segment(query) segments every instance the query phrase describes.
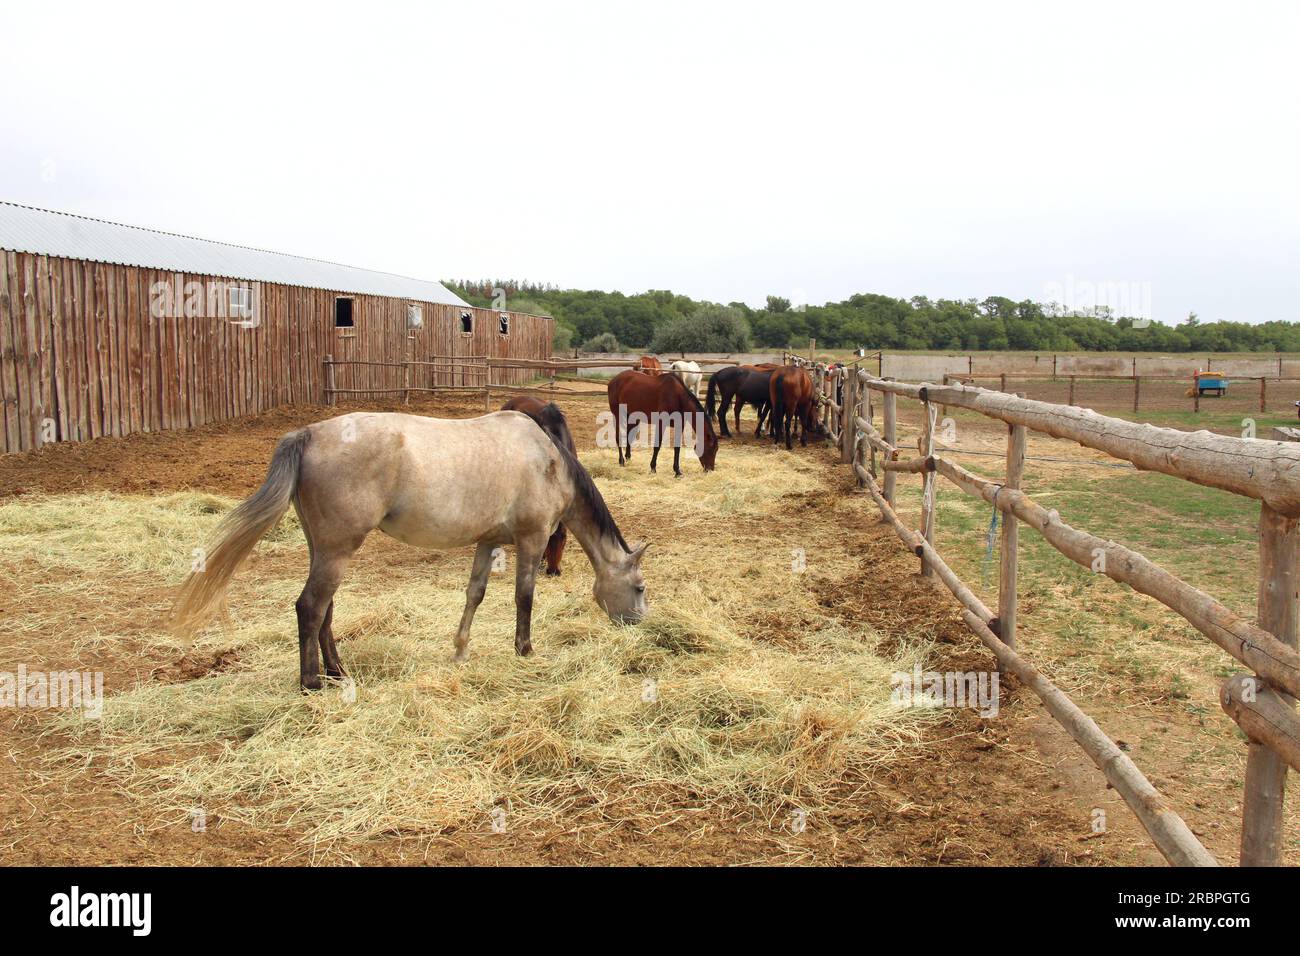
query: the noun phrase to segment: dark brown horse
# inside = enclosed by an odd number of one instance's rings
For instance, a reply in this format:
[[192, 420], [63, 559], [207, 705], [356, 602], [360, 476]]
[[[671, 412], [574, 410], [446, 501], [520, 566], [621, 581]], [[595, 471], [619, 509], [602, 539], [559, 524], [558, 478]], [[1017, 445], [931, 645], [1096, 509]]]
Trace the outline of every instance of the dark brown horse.
[[673, 428], [674, 474], [681, 478], [680, 453], [686, 427], [690, 425], [702, 447], [698, 451], [700, 462], [705, 471], [713, 471], [718, 444], [717, 438], [700, 401], [676, 375], [648, 376], [635, 369], [628, 369], [613, 378], [608, 385], [609, 408], [615, 419], [620, 466], [631, 457], [631, 447], [636, 433], [643, 423], [652, 429], [654, 451], [651, 460], [651, 472], [656, 471], [657, 460], [666, 427]]
[[[726, 419], [728, 409], [735, 400], [735, 429], [739, 432], [741, 411], [746, 404], [753, 405], [758, 413], [758, 421], [755, 436], [761, 435], [762, 427], [770, 409], [769, 380], [771, 371], [782, 366], [769, 364], [728, 366], [711, 376], [707, 390], [707, 414], [718, 421], [722, 437], [730, 437]], [[717, 413], [715, 401], [721, 397], [721, 412]]]
[[[532, 396], [520, 395], [507, 401], [502, 407], [503, 411], [519, 411], [529, 416], [545, 431], [554, 435], [577, 458], [577, 451], [564, 415], [554, 403], [546, 403]], [[547, 576], [558, 576], [561, 572], [560, 565], [567, 541], [567, 533], [564, 525], [560, 522], [548, 540], [544, 554]]]
[[804, 368], [793, 366], [787, 366], [772, 372], [769, 384], [769, 397], [771, 408], [771, 432], [774, 442], [779, 442], [784, 437], [787, 449], [792, 449], [793, 429], [796, 422], [801, 426], [801, 445], [806, 446], [809, 432], [814, 426], [815, 397], [812, 379]]

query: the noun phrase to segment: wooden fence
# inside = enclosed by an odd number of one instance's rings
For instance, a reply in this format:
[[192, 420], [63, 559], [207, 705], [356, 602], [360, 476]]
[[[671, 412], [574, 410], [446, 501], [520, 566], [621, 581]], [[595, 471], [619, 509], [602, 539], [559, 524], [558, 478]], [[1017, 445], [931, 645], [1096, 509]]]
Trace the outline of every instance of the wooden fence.
[[1181, 378], [1156, 375], [1063, 375], [1056, 378], [1028, 376], [1022, 373], [991, 372], [973, 375], [944, 373], [941, 378], [942, 385], [991, 383], [1001, 391], [1020, 393], [1054, 403], [1139, 412], [1144, 409], [1170, 411], [1184, 410], [1198, 413], [1203, 409], [1247, 414], [1268, 412], [1294, 414], [1300, 395], [1300, 379], [1271, 376], [1224, 376], [1228, 385], [1226, 395], [1202, 394], [1193, 377]]
[[[574, 397], [601, 393], [575, 391], [558, 387], [558, 381], [589, 381], [567, 373], [587, 369], [632, 368], [640, 366], [640, 360], [610, 359], [520, 359], [485, 356], [432, 356], [428, 359], [394, 363], [382, 363], [337, 359], [328, 354], [324, 359], [323, 402], [334, 405], [340, 395], [402, 395], [407, 402], [412, 393], [437, 392], [482, 393], [485, 410], [490, 410], [493, 393], [529, 393], [542, 395]], [[344, 388], [339, 382], [339, 368], [354, 369], [352, 379], [360, 384]], [[740, 364], [733, 360], [707, 359], [708, 364], [723, 366]], [[701, 381], [705, 382], [715, 373], [701, 370]], [[380, 377], [379, 382], [362, 378], [369, 373]], [[542, 384], [522, 384], [538, 380], [549, 380]]]
[[[854, 367], [833, 369], [792, 357], [812, 370], [826, 422], [841, 455], [905, 546], [919, 557], [921, 574], [936, 580], [961, 604], [964, 622], [995, 656], [1000, 667], [1030, 688], [1099, 768], [1136, 815], [1161, 853], [1174, 865], [1216, 865], [1216, 861], [1133, 762], [1069, 698], [1021, 656], [1017, 644], [1017, 570], [1019, 525], [1026, 525], [1068, 558], [1163, 603], [1251, 671], [1230, 677], [1221, 688], [1221, 705], [1249, 738], [1240, 855], [1241, 865], [1277, 865], [1281, 862], [1283, 797], [1287, 767], [1300, 770], [1300, 722], [1293, 707], [1300, 690], [1297, 558], [1300, 554], [1300, 431], [1277, 428], [1273, 440], [1243, 439], [1136, 424], [1076, 408], [973, 387], [902, 383]], [[1028, 430], [1074, 441], [1137, 466], [1260, 500], [1258, 623], [1242, 620], [1221, 603], [1127, 547], [1069, 526], [1056, 511], [1037, 505], [1021, 488]], [[996, 613], [954, 573], [934, 546], [939, 475], [963, 492], [991, 504], [1003, 517], [998, 598]], [[1002, 482], [985, 480], [935, 452], [935, 423], [940, 405], [965, 408], [1007, 424], [1006, 475]], [[894, 509], [898, 476], [917, 475], [922, 484], [920, 529], [909, 528]], [[899, 398], [921, 402], [923, 418], [916, 454], [904, 456], [897, 437]]]

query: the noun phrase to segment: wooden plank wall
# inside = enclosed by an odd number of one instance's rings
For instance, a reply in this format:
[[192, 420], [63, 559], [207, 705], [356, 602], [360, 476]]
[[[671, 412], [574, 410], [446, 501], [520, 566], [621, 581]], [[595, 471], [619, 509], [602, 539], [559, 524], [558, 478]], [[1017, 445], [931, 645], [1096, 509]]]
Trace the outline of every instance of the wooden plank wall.
[[[323, 401], [323, 357], [391, 365], [336, 366], [336, 387], [373, 390], [405, 388], [404, 361], [430, 361], [435, 356], [491, 356], [549, 359], [552, 319], [510, 312], [510, 335], [499, 335], [497, 312], [473, 308], [473, 333], [460, 333], [462, 308], [423, 302], [423, 328], [407, 330], [408, 300], [260, 283], [259, 324], [251, 328], [220, 318], [157, 317], [150, 306], [155, 283], [214, 283], [222, 290], [251, 283], [0, 250], [0, 445], [5, 453], [33, 449], [50, 441], [77, 440], [192, 427], [258, 413], [283, 404]], [[483, 384], [481, 375], [413, 366], [410, 385]], [[334, 298], [344, 293], [353, 299], [354, 328], [334, 329]], [[516, 384], [536, 375], [528, 370], [493, 369], [494, 384]]]

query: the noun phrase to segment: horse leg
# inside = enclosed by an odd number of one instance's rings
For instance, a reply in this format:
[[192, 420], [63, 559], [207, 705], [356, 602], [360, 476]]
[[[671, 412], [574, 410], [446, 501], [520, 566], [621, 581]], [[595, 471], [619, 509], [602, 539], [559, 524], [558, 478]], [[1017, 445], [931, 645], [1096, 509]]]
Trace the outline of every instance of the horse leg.
[[325, 676], [336, 679], [344, 678], [348, 676], [342, 665], [332, 632], [332, 619], [335, 602], [331, 599], [319, 632], [319, 642]]
[[532, 653], [531, 636], [531, 617], [535, 585], [535, 574], [538, 558], [545, 545], [545, 538], [540, 534], [519, 535], [516, 540], [517, 558], [515, 595], [516, 611], [516, 621], [515, 644], [517, 655], [526, 657]]
[[727, 424], [727, 417], [731, 404], [733, 396], [730, 392], [723, 391], [721, 408], [718, 414], [718, 421], [720, 428], [720, 436], [727, 438], [731, 437]]
[[567, 540], [567, 531], [561, 522], [550, 537], [547, 543], [544, 555], [547, 576], [558, 576], [561, 572], [560, 564]]
[[[484, 596], [491, 570], [493, 555], [496, 546], [485, 542], [480, 542], [476, 548], [469, 580], [466, 589], [466, 603], [454, 641], [455, 653], [453, 659], [457, 664], [467, 660], [470, 631], [476, 611]], [[535, 555], [533, 561], [537, 560]]]
[[651, 465], [650, 469], [652, 473], [656, 472], [657, 460], [662, 442], [663, 430], [663, 425], [661, 420], [656, 424], [656, 431], [654, 437], [654, 449], [651, 460]]
[[[322, 685], [320, 670], [320, 637], [336, 591], [351, 556], [360, 545], [359, 541], [351, 549], [328, 552], [318, 550], [313, 554], [307, 582], [295, 605], [300, 649], [300, 685], [303, 690], [318, 690]], [[333, 651], [332, 630], [328, 641]]]
[[[342, 665], [332, 632], [332, 619], [334, 607], [334, 601], [331, 597], [317, 637], [324, 666], [325, 675], [332, 678], [343, 678], [348, 675]], [[296, 498], [293, 503], [308, 544], [309, 561], [315, 561], [315, 552], [309, 524], [303, 520], [302, 511]]]

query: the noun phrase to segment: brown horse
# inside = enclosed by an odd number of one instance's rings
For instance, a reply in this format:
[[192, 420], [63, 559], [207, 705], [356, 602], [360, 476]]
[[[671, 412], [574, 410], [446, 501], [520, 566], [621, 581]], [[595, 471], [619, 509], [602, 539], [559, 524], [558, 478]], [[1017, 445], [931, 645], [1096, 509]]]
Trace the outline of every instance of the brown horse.
[[795, 366], [786, 366], [771, 373], [769, 385], [769, 396], [771, 407], [771, 433], [776, 443], [784, 436], [787, 449], [793, 449], [793, 427], [797, 420], [801, 428], [801, 445], [806, 446], [809, 432], [815, 426], [813, 421], [815, 405], [814, 390], [811, 378], [805, 369]]
[[652, 428], [654, 449], [651, 460], [651, 472], [656, 471], [657, 460], [666, 426], [672, 426], [674, 434], [674, 474], [681, 478], [680, 453], [686, 425], [692, 425], [698, 442], [702, 439], [703, 446], [698, 452], [700, 462], [705, 471], [713, 471], [718, 444], [718, 440], [702, 404], [676, 375], [648, 376], [635, 369], [628, 369], [613, 378], [608, 385], [609, 408], [616, 421], [615, 435], [619, 450], [619, 462], [622, 466], [631, 456], [631, 448], [634, 437], [641, 424], [648, 424]]
[[663, 368], [661, 363], [658, 358], [648, 355], [642, 355], [634, 369], [653, 376], [659, 376], [663, 374]]
[[[501, 411], [518, 411], [527, 415], [546, 431], [556, 433], [560, 441], [576, 458], [577, 451], [563, 414], [554, 403], [546, 403], [532, 396], [520, 395], [508, 400], [502, 407]], [[560, 565], [567, 541], [567, 533], [563, 523], [559, 523], [549, 539], [544, 554], [547, 576], [558, 576], [561, 572]], [[551, 428], [555, 416], [563, 424], [564, 428]]]

